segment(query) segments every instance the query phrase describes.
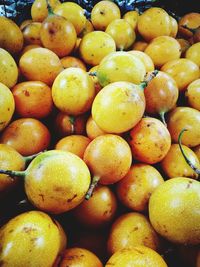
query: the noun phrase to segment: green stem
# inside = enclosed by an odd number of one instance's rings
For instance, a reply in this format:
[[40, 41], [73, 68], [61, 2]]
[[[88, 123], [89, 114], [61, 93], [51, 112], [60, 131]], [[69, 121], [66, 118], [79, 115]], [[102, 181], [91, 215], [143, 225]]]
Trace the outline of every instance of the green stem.
[[11, 177], [20, 177], [24, 178], [26, 176], [26, 172], [24, 171], [19, 171], [5, 170], [0, 169], [0, 174], [5, 174], [10, 176]]
[[165, 112], [163, 111], [159, 113], [161, 120], [166, 127], [167, 127], [167, 124], [165, 120]]
[[94, 176], [92, 180], [92, 182], [89, 188], [89, 189], [86, 194], [85, 199], [88, 200], [89, 200], [92, 195], [94, 190], [97, 185], [97, 184], [100, 179], [100, 177], [98, 176]]
[[37, 153], [29, 156], [23, 157], [25, 162], [26, 163], [27, 163], [31, 161], [37, 156], [46, 151], [42, 151], [42, 152]]
[[155, 76], [156, 78], [156, 74], [157, 75], [159, 71], [157, 70], [152, 71], [151, 73], [147, 73], [147, 74], [144, 79], [144, 81], [142, 81], [139, 85], [143, 91], [147, 86], [148, 84]]
[[75, 117], [71, 115], [70, 117], [69, 115], [69, 119], [71, 126], [71, 132], [74, 133], [75, 129], [74, 125], [75, 121]]
[[179, 135], [178, 139], [178, 143], [182, 154], [185, 160], [190, 167], [199, 175], [200, 175], [200, 169], [199, 169], [192, 164], [192, 163], [187, 157], [182, 147], [181, 141], [183, 133], [188, 130], [186, 129], [182, 129], [182, 130]]
[[89, 72], [87, 73], [91, 76], [97, 76], [97, 72], [95, 71], [93, 72]]
[[50, 16], [55, 15], [51, 6], [50, 5], [48, 0], [46, 0], [48, 12], [48, 16]]

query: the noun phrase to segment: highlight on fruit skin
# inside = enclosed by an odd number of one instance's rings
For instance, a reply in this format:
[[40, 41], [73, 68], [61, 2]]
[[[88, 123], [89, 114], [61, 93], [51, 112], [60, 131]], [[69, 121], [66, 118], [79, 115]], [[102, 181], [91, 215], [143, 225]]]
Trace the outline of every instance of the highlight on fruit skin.
[[178, 139], [178, 143], [182, 154], [184, 158], [187, 163], [198, 175], [200, 178], [200, 169], [199, 169], [192, 164], [192, 163], [188, 158], [185, 153], [182, 147], [181, 141], [183, 133], [188, 130], [184, 128], [180, 133]]

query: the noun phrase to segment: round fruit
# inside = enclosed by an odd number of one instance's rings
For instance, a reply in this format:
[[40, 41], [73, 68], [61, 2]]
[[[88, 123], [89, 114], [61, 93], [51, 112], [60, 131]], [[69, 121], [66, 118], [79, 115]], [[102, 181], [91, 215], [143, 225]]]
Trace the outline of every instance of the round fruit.
[[104, 32], [100, 31], [94, 31], [85, 35], [82, 39], [80, 43], [79, 50], [80, 55], [84, 62], [90, 65], [95, 66], [99, 64], [104, 57], [112, 52], [116, 51], [116, 46], [115, 42], [112, 37], [108, 34]]
[[161, 175], [157, 170], [157, 169], [150, 165], [139, 163], [133, 165], [125, 177], [117, 183], [117, 195], [121, 202], [127, 207], [132, 210], [141, 212], [145, 212], [148, 208], [148, 204], [150, 196], [157, 187], [164, 182], [164, 181]]
[[99, 82], [101, 86], [105, 86], [109, 84], [110, 83], [120, 81], [125, 81], [137, 84], [141, 83], [144, 79], [144, 78], [146, 71], [145, 66], [140, 58], [131, 54], [127, 52], [118, 51], [120, 52], [115, 52], [110, 54], [105, 57], [104, 58], [100, 63], [97, 70], [97, 75]]
[[17, 82], [18, 76], [18, 69], [14, 59], [13, 58], [7, 51], [1, 48], [0, 49], [0, 82], [10, 88], [14, 86]]
[[135, 50], [131, 50], [127, 52], [129, 53], [140, 59], [144, 65], [145, 66], [146, 72], [150, 72], [154, 70], [155, 69], [154, 64], [150, 56], [149, 56], [145, 53], [141, 51]]
[[37, 266], [44, 267], [49, 267], [53, 265], [57, 258], [63, 251], [66, 245], [66, 237], [62, 229], [62, 236], [61, 233], [61, 226], [55, 221], [46, 214], [42, 212], [36, 211], [31, 211], [19, 215], [13, 218], [6, 224], [0, 229], [0, 244], [1, 249], [0, 256], [1, 265], [8, 266], [28, 266], [33, 267]]
[[21, 73], [24, 75], [27, 80], [38, 81], [40, 81], [46, 83], [47, 85], [51, 85], [55, 79], [58, 74], [63, 70], [62, 65], [59, 58], [58, 57], [54, 52], [46, 48], [34, 48], [24, 53], [21, 57], [19, 61], [19, 65]]
[[132, 83], [128, 82], [116, 82], [110, 84], [106, 86], [98, 93], [93, 102], [92, 107], [92, 116], [97, 125], [104, 131], [110, 133], [120, 133], [125, 132], [129, 130], [137, 124], [141, 119], [144, 113], [145, 107], [145, 99], [143, 91], [141, 87]]
[[188, 245], [191, 244], [195, 245], [200, 243], [200, 215], [199, 211], [200, 195], [200, 183], [194, 179], [178, 177], [166, 181], [156, 189], [153, 193], [150, 198], [149, 205], [149, 214], [150, 220], [155, 230], [161, 235], [172, 242], [177, 243]]
[[113, 2], [109, 1], [99, 1], [99, 2], [95, 4], [92, 10], [91, 15], [91, 21], [95, 29], [98, 30], [104, 31], [109, 24], [111, 22], [116, 19], [120, 19], [121, 16], [119, 7]]
[[130, 131], [130, 138], [129, 143], [131, 147], [133, 158], [145, 163], [150, 164], [154, 164], [161, 161], [165, 157], [169, 150], [171, 145], [171, 139], [170, 134], [165, 125], [156, 118], [147, 117], [141, 119], [139, 123]]
[[189, 84], [189, 85], [186, 90], [185, 95], [187, 99], [189, 106], [200, 111], [200, 79], [198, 79], [196, 80]]
[[133, 30], [136, 30], [139, 16], [139, 14], [137, 10], [132, 10], [134, 11], [129, 11], [124, 14], [123, 19], [124, 19], [132, 26]]
[[200, 26], [200, 14], [196, 12], [191, 12], [186, 14], [179, 20], [178, 25], [179, 26], [178, 33], [185, 38], [188, 39], [193, 36], [192, 32], [182, 26], [186, 26], [190, 28], [194, 29]]
[[41, 46], [42, 44], [40, 38], [41, 23], [39, 22], [32, 22], [30, 23], [24, 27], [22, 31], [25, 43], [26, 44], [32, 44], [39, 45]]
[[159, 245], [159, 239], [155, 231], [148, 220], [145, 216], [139, 213], [135, 212], [131, 212], [122, 215], [116, 220], [112, 226], [110, 231], [107, 245], [109, 254], [111, 255], [118, 251], [125, 249], [132, 249], [136, 246], [143, 245], [158, 251]]
[[52, 87], [52, 95], [53, 101], [56, 107], [61, 111], [71, 115], [78, 115], [83, 113], [87, 111], [91, 108], [92, 103], [95, 96], [95, 91], [94, 84], [91, 78], [88, 73], [83, 70], [79, 68], [67, 68], [58, 75], [55, 80]]
[[103, 131], [96, 123], [93, 119], [92, 116], [90, 116], [87, 121], [86, 124], [86, 130], [87, 136], [91, 139], [97, 138], [96, 137], [107, 133]]
[[200, 68], [200, 56], [199, 58], [200, 50], [200, 42], [198, 42], [189, 47], [187, 51], [186, 50], [185, 58], [186, 58], [192, 61], [198, 65]]
[[163, 259], [158, 253], [151, 249], [147, 247], [143, 246], [135, 246], [134, 248], [130, 249], [124, 249], [113, 254], [106, 264], [105, 267], [111, 267], [109, 266], [118, 267], [127, 267], [131, 266], [144, 267], [156, 267], [154, 266], [161, 267], [167, 267], [167, 265]]
[[9, 88], [5, 85], [0, 82], [0, 115], [1, 113], [0, 120], [0, 131], [2, 131], [9, 123], [13, 115], [15, 108], [15, 103], [14, 98]]

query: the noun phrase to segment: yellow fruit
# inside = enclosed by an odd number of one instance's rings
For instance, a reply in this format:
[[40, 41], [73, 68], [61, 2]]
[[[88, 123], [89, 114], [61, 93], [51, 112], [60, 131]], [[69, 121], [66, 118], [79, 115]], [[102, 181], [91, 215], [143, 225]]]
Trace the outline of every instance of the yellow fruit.
[[189, 106], [200, 111], [200, 79], [198, 79], [196, 80], [189, 84], [189, 85], [186, 90], [185, 95], [187, 99]]
[[189, 178], [178, 177], [166, 181], [156, 189], [153, 193], [150, 198], [149, 205], [149, 216], [151, 223], [156, 231], [162, 236], [172, 242], [181, 244], [190, 245], [200, 244], [200, 215], [199, 211], [200, 195], [200, 182]]

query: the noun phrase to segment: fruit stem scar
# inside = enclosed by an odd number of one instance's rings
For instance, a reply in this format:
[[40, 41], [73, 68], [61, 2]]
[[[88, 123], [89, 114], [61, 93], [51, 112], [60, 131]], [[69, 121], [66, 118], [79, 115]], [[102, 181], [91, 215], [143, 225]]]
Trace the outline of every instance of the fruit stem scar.
[[19, 171], [5, 170], [0, 170], [0, 174], [5, 174], [10, 176], [11, 177], [17, 177], [15, 176], [20, 177], [24, 178], [26, 174], [26, 172], [24, 171]]
[[93, 72], [89, 72], [87, 73], [91, 76], [97, 76], [97, 72], [95, 71]]
[[185, 160], [190, 167], [200, 176], [200, 169], [199, 169], [192, 164], [192, 163], [187, 157], [184, 151], [183, 150], [181, 143], [182, 136], [185, 131], [187, 131], [187, 129], [183, 128], [185, 129], [182, 129], [179, 135], [178, 139], [178, 143], [182, 154]]
[[144, 88], [145, 90], [145, 86], [146, 88], [148, 84], [155, 76], [156, 78], [156, 74], [157, 75], [159, 71], [157, 70], [155, 70], [151, 72], [146, 74], [145, 79], [144, 77], [144, 81], [142, 81], [139, 85], [143, 91]]
[[94, 176], [92, 180], [91, 184], [85, 196], [85, 199], [88, 200], [89, 200], [92, 195], [94, 190], [97, 185], [98, 181], [100, 180], [100, 176]]
[[48, 12], [48, 16], [55, 15], [51, 6], [49, 2], [49, 0], [46, 0]]

